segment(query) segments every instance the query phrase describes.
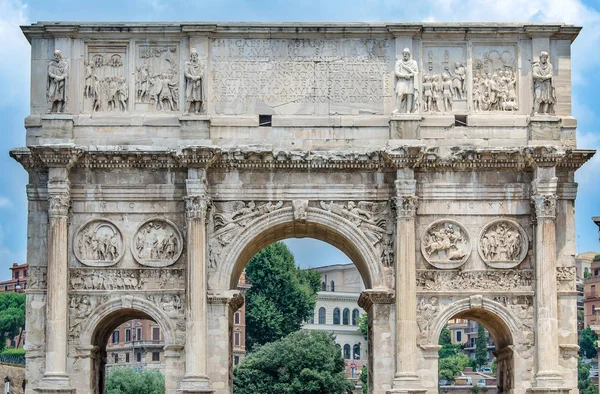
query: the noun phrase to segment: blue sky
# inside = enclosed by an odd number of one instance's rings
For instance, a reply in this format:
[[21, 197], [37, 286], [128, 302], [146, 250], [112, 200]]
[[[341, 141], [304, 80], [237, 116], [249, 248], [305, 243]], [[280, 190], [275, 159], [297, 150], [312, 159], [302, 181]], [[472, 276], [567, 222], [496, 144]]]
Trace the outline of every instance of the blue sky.
[[[600, 112], [598, 108], [600, 101], [600, 0], [422, 0], [415, 2], [396, 0], [267, 0], [218, 0], [170, 1], [162, 0], [94, 1], [55, 0], [51, 1], [0, 0], [0, 134], [0, 279], [9, 277], [8, 267], [15, 261], [23, 264], [26, 260], [26, 247], [27, 203], [25, 193], [27, 181], [26, 172], [7, 155], [11, 148], [25, 146], [25, 130], [22, 122], [28, 112], [29, 92], [29, 45], [19, 30], [18, 25], [50, 20], [71, 21], [324, 21], [345, 22], [354, 21], [373, 22], [468, 21], [513, 22], [563, 22], [584, 26], [583, 31], [573, 45], [573, 114], [578, 120], [578, 148], [600, 149]], [[600, 156], [598, 155], [578, 172], [579, 192], [576, 208], [578, 252], [600, 250], [597, 229], [590, 216], [600, 216]], [[304, 239], [287, 242], [301, 265], [306, 266], [348, 262], [348, 258], [336, 249], [320, 242]]]

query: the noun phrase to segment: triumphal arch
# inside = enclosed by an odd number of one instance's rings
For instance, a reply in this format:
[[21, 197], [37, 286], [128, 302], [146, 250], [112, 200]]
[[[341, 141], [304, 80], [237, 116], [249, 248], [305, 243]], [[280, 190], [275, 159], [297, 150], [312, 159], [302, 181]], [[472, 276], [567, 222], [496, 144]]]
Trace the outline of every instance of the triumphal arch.
[[27, 291], [27, 393], [103, 393], [107, 338], [115, 327], [131, 318], [151, 318], [161, 327], [165, 337], [166, 393], [232, 393], [231, 318], [244, 301], [235, 284], [251, 256], [269, 243], [292, 237], [313, 237], [338, 247], [357, 265], [366, 286], [359, 303], [369, 314], [370, 391], [375, 394], [437, 392], [438, 334], [450, 318], [468, 318], [484, 323], [496, 341], [500, 393], [574, 393], [577, 389], [577, 359], [574, 202], [577, 188], [573, 174], [594, 152], [576, 148], [576, 121], [572, 116], [570, 47], [581, 28], [562, 24], [496, 24], [116, 23], [41, 23], [22, 27], [32, 47], [31, 113], [25, 120], [27, 146], [10, 153], [29, 173], [28, 259], [31, 283]]

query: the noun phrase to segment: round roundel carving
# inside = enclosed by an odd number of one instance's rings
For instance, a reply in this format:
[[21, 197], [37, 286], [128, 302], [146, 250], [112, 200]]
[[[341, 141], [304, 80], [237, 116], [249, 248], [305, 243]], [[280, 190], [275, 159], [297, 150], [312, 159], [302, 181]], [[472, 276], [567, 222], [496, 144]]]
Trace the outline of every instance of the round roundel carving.
[[495, 268], [512, 268], [517, 266], [525, 259], [528, 249], [528, 238], [526, 233], [522, 227], [517, 223], [513, 221], [504, 219], [498, 219], [487, 224], [482, 230], [479, 237], [478, 249], [481, 259], [489, 266]]
[[131, 250], [134, 257], [140, 264], [152, 267], [164, 267], [174, 264], [179, 258], [183, 250], [183, 239], [179, 230], [173, 223], [165, 219], [155, 218], [146, 221], [139, 227], [132, 240]]
[[431, 223], [425, 231], [421, 239], [421, 250], [423, 255], [427, 262], [437, 268], [444, 269], [451, 269], [458, 268], [466, 262], [472, 251], [472, 247], [469, 235], [466, 229], [456, 221], [448, 219], [443, 219]]
[[85, 265], [90, 266], [103, 267], [115, 265], [124, 255], [125, 243], [121, 232], [115, 224], [105, 219], [94, 219], [81, 226], [76, 233], [74, 240], [74, 253], [77, 259]]

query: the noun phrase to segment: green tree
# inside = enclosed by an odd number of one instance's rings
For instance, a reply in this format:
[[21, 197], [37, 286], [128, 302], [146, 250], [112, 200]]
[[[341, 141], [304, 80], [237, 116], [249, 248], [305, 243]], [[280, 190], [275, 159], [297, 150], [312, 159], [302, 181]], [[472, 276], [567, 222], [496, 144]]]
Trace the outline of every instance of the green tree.
[[4, 349], [7, 339], [13, 338], [19, 334], [20, 330], [24, 328], [25, 322], [25, 309], [26, 297], [24, 293], [2, 292], [0, 295], [0, 350]]
[[475, 357], [476, 363], [479, 368], [488, 363], [488, 354], [487, 345], [488, 339], [484, 326], [478, 323], [478, 335], [475, 344]]
[[595, 385], [593, 384], [589, 375], [590, 369], [590, 365], [582, 362], [580, 357], [578, 361], [578, 387], [580, 394], [597, 394], [597, 390]]
[[114, 367], [109, 374], [106, 383], [106, 394], [165, 394], [165, 384], [164, 377], [159, 371], [153, 370], [144, 370], [138, 373], [134, 368], [128, 367]]
[[600, 254], [596, 254], [593, 259], [593, 261], [600, 261]]
[[365, 364], [362, 368], [360, 375], [360, 379], [362, 388], [362, 394], [368, 394], [368, 368]]
[[593, 332], [589, 326], [582, 330], [579, 339], [579, 355], [588, 359], [595, 358], [597, 354], [596, 341], [597, 343], [598, 338], [597, 334]]
[[363, 336], [365, 340], [368, 340], [368, 315], [369, 314], [365, 313], [359, 317], [358, 321], [359, 325], [359, 329]]
[[291, 333], [300, 329], [303, 323], [313, 314], [316, 301], [316, 294], [320, 289], [320, 273], [310, 270], [301, 270], [296, 267], [293, 256], [285, 244], [278, 242], [264, 248], [251, 259], [246, 269], [246, 277], [251, 280], [252, 286], [246, 293], [246, 346], [250, 351], [256, 346], [280, 339]]
[[440, 334], [439, 340], [439, 344], [441, 347], [438, 353], [440, 358], [445, 358], [453, 356], [457, 354], [462, 350], [462, 346], [458, 344], [453, 344], [451, 340], [451, 333], [448, 326], [444, 326]]
[[444, 358], [439, 358], [439, 379], [442, 379], [450, 381], [454, 381], [454, 377], [459, 373], [463, 371], [465, 367], [471, 366], [471, 359], [464, 353], [457, 353], [457, 354]]
[[302, 330], [290, 334], [285, 338], [257, 347], [234, 369], [233, 378], [233, 393], [238, 394], [253, 394], [260, 393], [283, 394], [345, 394], [353, 389], [353, 384], [345, 378], [344, 369], [344, 361], [339, 350], [336, 346], [332, 335], [324, 332]]

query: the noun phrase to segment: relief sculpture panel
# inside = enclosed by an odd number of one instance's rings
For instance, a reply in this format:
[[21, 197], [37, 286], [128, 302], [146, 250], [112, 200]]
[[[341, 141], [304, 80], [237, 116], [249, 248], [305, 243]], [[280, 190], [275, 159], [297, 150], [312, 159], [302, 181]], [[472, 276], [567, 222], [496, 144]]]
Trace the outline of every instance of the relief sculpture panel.
[[456, 221], [445, 219], [441, 219], [430, 224], [421, 238], [421, 250], [425, 260], [436, 268], [445, 269], [452, 269], [457, 268], [464, 264], [470, 255], [472, 248], [470, 238], [466, 229]]
[[467, 111], [467, 91], [466, 80], [467, 76], [466, 59], [466, 54], [464, 46], [451, 46], [443, 47], [426, 45], [423, 49], [423, 57], [425, 65], [425, 69], [422, 78], [422, 87], [423, 111], [433, 113], [451, 113], [455, 111], [463, 112]]
[[467, 290], [480, 291], [532, 291], [533, 274], [533, 270], [499, 270], [471, 271], [453, 270], [449, 271], [429, 270], [417, 270], [417, 290], [422, 292], [427, 291], [454, 291], [463, 292]]
[[183, 250], [183, 239], [181, 234], [177, 227], [171, 222], [165, 219], [155, 218], [147, 221], [142, 224], [137, 231], [132, 240], [131, 250], [136, 261], [142, 265], [153, 267], [164, 267], [174, 264], [179, 258]]
[[73, 244], [75, 255], [79, 261], [85, 265], [90, 266], [102, 267], [115, 265], [124, 255], [125, 245], [122, 234], [116, 225], [105, 219], [93, 220], [87, 223], [80, 228], [75, 235]]
[[473, 111], [518, 111], [518, 84], [517, 51], [516, 46], [474, 46], [473, 61]]
[[185, 271], [181, 269], [76, 269], [70, 269], [70, 290], [79, 291], [107, 290], [112, 291], [145, 290], [181, 289], [185, 287]]
[[177, 111], [179, 107], [179, 54], [178, 45], [165, 43], [161, 45], [140, 44], [137, 49], [136, 72], [136, 108], [144, 110], [167, 111]]
[[122, 45], [104, 45], [102, 46], [88, 46], [86, 58], [84, 62], [84, 89], [83, 93], [84, 101], [84, 109], [87, 111], [99, 112], [104, 111], [125, 111], [128, 109], [129, 91], [127, 79], [127, 47]]
[[528, 238], [526, 233], [520, 225], [512, 221], [502, 219], [493, 221], [485, 226], [480, 233], [478, 248], [479, 253], [483, 261], [492, 268], [512, 268], [517, 266], [523, 261], [527, 254], [528, 248]]

